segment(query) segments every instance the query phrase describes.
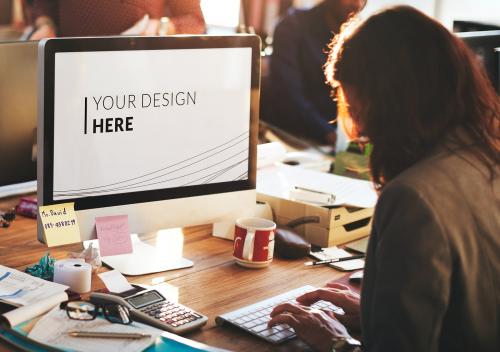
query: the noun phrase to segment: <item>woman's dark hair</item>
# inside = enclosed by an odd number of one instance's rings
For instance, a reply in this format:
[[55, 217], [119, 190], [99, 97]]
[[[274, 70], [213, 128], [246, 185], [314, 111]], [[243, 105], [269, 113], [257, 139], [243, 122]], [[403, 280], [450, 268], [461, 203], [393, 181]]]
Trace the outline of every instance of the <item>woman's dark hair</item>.
[[[461, 146], [469, 148], [488, 166], [493, 175], [495, 165], [500, 164], [500, 100], [493, 88], [483, 68], [472, 51], [459, 39], [453, 35], [439, 23], [413, 8], [406, 6], [398, 6], [381, 12], [358, 24], [347, 25], [343, 32], [332, 42], [332, 48], [325, 70], [329, 83], [352, 88], [361, 105], [361, 110], [353, 124], [361, 127], [359, 133], [368, 138], [373, 145], [370, 161], [372, 177], [376, 186], [380, 188], [404, 170], [424, 157], [441, 142], [449, 132]], [[346, 111], [340, 105], [338, 111]]]

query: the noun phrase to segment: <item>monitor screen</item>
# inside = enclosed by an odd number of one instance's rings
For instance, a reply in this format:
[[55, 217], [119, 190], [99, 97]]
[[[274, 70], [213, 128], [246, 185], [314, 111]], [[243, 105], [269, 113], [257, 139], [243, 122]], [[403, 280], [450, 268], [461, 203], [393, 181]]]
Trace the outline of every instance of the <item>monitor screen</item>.
[[53, 119], [45, 120], [45, 132], [53, 130], [53, 145], [46, 143], [45, 147], [52, 148], [53, 158], [49, 172], [44, 175], [49, 188], [44, 187], [46, 203], [76, 201], [77, 209], [84, 209], [247, 189], [252, 188], [255, 181], [250, 176], [250, 140], [252, 75], [252, 61], [256, 51], [247, 45], [217, 47], [217, 42], [205, 47], [198, 42], [192, 48], [189, 41], [201, 39], [186, 38], [181, 47], [119, 50], [57, 50], [53, 56], [53, 88], [45, 91], [53, 93]]
[[483, 65], [492, 83], [498, 94], [500, 94], [500, 82], [499, 53], [494, 49], [500, 47], [500, 30], [494, 30], [492, 31], [483, 31], [471, 32], [457, 33], [457, 36], [461, 38], [476, 54], [479, 60]]

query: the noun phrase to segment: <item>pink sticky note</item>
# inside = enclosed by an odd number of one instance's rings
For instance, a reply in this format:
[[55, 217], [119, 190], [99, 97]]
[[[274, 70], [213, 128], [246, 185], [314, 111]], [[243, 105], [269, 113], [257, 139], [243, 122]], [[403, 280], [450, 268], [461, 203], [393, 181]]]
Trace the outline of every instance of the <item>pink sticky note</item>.
[[96, 225], [97, 235], [99, 243], [100, 253], [101, 256], [107, 256], [132, 253], [132, 245], [128, 223], [128, 215], [117, 215], [119, 216], [96, 217]]

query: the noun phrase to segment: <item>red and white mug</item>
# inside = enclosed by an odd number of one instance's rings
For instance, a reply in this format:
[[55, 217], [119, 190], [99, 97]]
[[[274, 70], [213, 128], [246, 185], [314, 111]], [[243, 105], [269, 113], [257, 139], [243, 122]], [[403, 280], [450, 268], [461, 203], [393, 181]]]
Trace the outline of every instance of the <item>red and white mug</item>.
[[270, 263], [273, 259], [274, 245], [274, 236], [276, 228], [276, 224], [272, 221], [260, 218], [241, 218], [236, 221], [235, 229], [233, 255], [239, 264], [244, 264], [264, 266]]

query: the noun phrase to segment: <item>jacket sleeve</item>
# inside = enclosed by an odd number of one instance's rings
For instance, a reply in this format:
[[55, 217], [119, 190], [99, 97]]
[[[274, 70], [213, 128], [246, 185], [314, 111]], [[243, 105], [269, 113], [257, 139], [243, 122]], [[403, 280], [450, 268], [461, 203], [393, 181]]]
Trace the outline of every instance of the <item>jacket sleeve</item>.
[[432, 209], [416, 191], [404, 185], [389, 187], [383, 191], [377, 206], [372, 236], [367, 258], [365, 277], [362, 298], [362, 319], [363, 339], [368, 352], [391, 351], [431, 352], [439, 350], [439, 339], [443, 318], [448, 306], [452, 268], [452, 261], [448, 242], [439, 222], [435, 219]]
[[158, 19], [163, 16], [164, 8], [164, 0], [146, 0], [144, 4], [145, 8], [145, 12], [152, 18], [154, 19]]
[[299, 60], [300, 40], [299, 35], [299, 29], [292, 19], [284, 19], [276, 28], [273, 41], [273, 53], [271, 57], [271, 82], [273, 93], [273, 104], [276, 104], [276, 109], [280, 114], [285, 116], [290, 123], [294, 121], [300, 122], [302, 126], [306, 126], [309, 133], [319, 140], [324, 140], [327, 133], [335, 130], [322, 115], [310, 100], [306, 97]]
[[175, 26], [176, 30], [176, 34], [203, 34], [205, 31], [205, 23], [199, 0], [167, 0], [166, 4], [167, 4], [168, 15]]

